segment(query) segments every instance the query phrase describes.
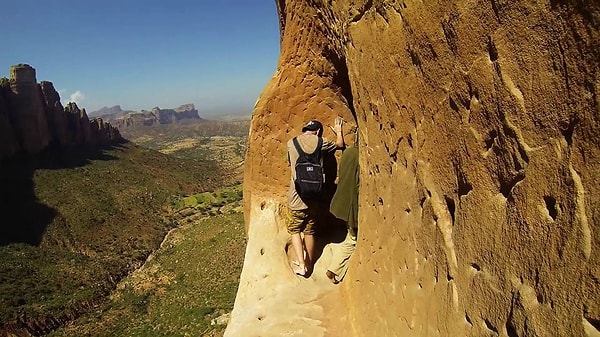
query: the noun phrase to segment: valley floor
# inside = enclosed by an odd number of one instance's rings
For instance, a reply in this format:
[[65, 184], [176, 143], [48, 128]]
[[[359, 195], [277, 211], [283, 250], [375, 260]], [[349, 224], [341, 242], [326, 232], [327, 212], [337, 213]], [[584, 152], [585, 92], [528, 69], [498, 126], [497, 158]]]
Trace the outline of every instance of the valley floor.
[[167, 235], [160, 248], [151, 255], [143, 266], [121, 281], [110, 297], [109, 303], [48, 336], [181, 336], [221, 336], [225, 325], [211, 325], [211, 321], [231, 311], [241, 270], [245, 246], [243, 219], [241, 213], [230, 214], [184, 220], [185, 224], [173, 230]]

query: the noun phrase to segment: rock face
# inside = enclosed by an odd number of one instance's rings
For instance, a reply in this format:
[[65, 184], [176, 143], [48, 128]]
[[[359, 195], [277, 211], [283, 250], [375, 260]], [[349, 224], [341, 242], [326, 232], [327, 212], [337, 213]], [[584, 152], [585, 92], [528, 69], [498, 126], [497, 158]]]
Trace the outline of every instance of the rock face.
[[15, 136], [10, 118], [6, 95], [10, 89], [10, 85], [8, 80], [0, 82], [0, 159], [6, 157], [11, 156], [16, 153], [19, 149], [17, 140]]
[[91, 125], [88, 117], [86, 113], [85, 109], [81, 109], [73, 102], [71, 102], [66, 105], [65, 112], [67, 113], [72, 141], [81, 144], [93, 144], [91, 133]]
[[65, 146], [71, 143], [70, 133], [68, 129], [68, 117], [60, 101], [60, 96], [56, 91], [52, 83], [47, 81], [42, 81], [40, 84], [45, 103], [46, 113], [48, 120], [48, 126], [52, 133], [52, 137], [58, 145]]
[[175, 109], [161, 109], [157, 107], [153, 108], [152, 112], [156, 115], [160, 124], [169, 124], [176, 123], [182, 120], [194, 119], [195, 120], [200, 120], [198, 112], [193, 104], [188, 104]]
[[37, 154], [50, 145], [61, 147], [66, 146], [84, 146], [104, 144], [121, 140], [119, 132], [109, 124], [95, 122], [93, 129], [84, 109], [80, 110], [75, 103], [69, 103], [65, 109], [62, 105], [59, 96], [51, 82], [42, 81], [39, 85], [36, 80], [35, 69], [25, 63], [11, 67], [10, 79], [3, 79], [0, 84], [0, 160], [14, 155], [21, 152], [30, 155]]
[[49, 130], [41, 92], [36, 80], [35, 69], [26, 64], [19, 64], [10, 68], [10, 89], [8, 97], [9, 114], [18, 140], [23, 150], [28, 153], [36, 153], [40, 151], [48, 145], [50, 138]]
[[[344, 318], [348, 331], [330, 335], [383, 336], [597, 336], [600, 329], [600, 93], [600, 3], [591, 1], [394, 1], [318, 1], [278, 0], [281, 35], [281, 53], [277, 71], [258, 101], [252, 119], [244, 178], [249, 254], [257, 233], [286, 232], [280, 209], [285, 209], [289, 172], [284, 154], [286, 141], [298, 133], [305, 120], [317, 118], [327, 125], [337, 114], [359, 128], [361, 177], [358, 245], [347, 277], [338, 289], [343, 315], [324, 312], [331, 322]], [[256, 267], [246, 264], [237, 298], [246, 297], [249, 284], [263, 282], [245, 269]], [[240, 299], [232, 315], [233, 326], [245, 308]], [[274, 218], [275, 227], [263, 225], [269, 216]], [[276, 250], [269, 259], [282, 259]], [[324, 136], [334, 137], [328, 129]]]

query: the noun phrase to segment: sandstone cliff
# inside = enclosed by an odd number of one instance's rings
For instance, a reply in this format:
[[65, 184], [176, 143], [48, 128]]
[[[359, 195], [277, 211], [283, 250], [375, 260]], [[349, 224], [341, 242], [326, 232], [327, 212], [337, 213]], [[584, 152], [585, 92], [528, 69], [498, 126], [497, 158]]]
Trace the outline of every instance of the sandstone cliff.
[[61, 146], [65, 146], [71, 143], [70, 133], [68, 127], [68, 116], [60, 101], [60, 97], [56, 91], [52, 83], [47, 81], [41, 81], [40, 85], [45, 103], [46, 113], [48, 120], [48, 125], [53, 139]]
[[28, 153], [35, 153], [39, 152], [48, 145], [50, 136], [40, 88], [37, 83], [35, 73], [35, 69], [26, 65], [17, 65], [10, 68], [10, 91], [8, 91], [8, 106], [13, 127], [19, 143], [24, 151]]
[[[244, 178], [248, 245], [244, 269], [228, 335], [266, 335], [401, 336], [598, 336], [600, 328], [600, 59], [600, 4], [596, 1], [476, 1], [464, 0], [442, 1], [356, 0], [322, 1], [277, 0], [281, 34], [281, 53], [277, 70], [258, 101], [253, 114]], [[287, 236], [283, 216], [289, 174], [285, 154], [285, 141], [299, 133], [303, 122], [314, 117], [331, 124], [337, 114], [359, 128], [361, 177], [358, 244], [347, 278], [321, 302], [315, 301], [323, 291], [312, 286], [320, 279], [300, 280], [287, 275], [284, 247]], [[279, 315], [289, 307], [295, 310], [285, 322]], [[265, 294], [282, 296], [278, 301], [267, 301]], [[332, 312], [332, 302], [339, 303], [338, 311]]]
[[7, 158], [19, 153], [30, 154], [37, 154], [50, 145], [61, 147], [68, 146], [89, 146], [103, 144], [121, 140], [119, 132], [109, 124], [98, 121], [90, 121], [84, 109], [79, 109], [75, 103], [69, 103], [65, 109], [62, 105], [59, 96], [51, 82], [43, 81], [38, 84], [36, 78], [35, 69], [25, 64], [20, 64], [11, 67], [9, 79], [3, 79], [0, 85], [0, 160]]

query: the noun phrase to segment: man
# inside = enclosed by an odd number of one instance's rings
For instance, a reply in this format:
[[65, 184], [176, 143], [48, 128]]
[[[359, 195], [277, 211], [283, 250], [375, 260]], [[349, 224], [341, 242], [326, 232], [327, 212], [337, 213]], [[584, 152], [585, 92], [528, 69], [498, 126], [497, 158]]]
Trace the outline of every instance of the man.
[[340, 160], [340, 164], [338, 185], [330, 206], [330, 212], [336, 217], [346, 222], [348, 231], [345, 240], [341, 243], [333, 247], [333, 252], [331, 262], [326, 272], [326, 275], [334, 285], [338, 283], [345, 277], [348, 267], [348, 262], [355, 249], [358, 229], [358, 202], [359, 176], [357, 130], [354, 133], [354, 139], [349, 141], [354, 144], [345, 149]]
[[[312, 269], [315, 255], [315, 222], [314, 218], [315, 208], [314, 201], [308, 200], [303, 200], [298, 193], [295, 185], [296, 173], [295, 168], [299, 155], [294, 144], [294, 138], [287, 142], [288, 157], [291, 169], [291, 181], [288, 193], [288, 205], [290, 212], [290, 218], [288, 224], [288, 232], [291, 236], [291, 241], [296, 257], [291, 266], [295, 274], [306, 277]], [[302, 151], [307, 154], [311, 154], [316, 151], [323, 132], [323, 126], [318, 120], [310, 120], [302, 129], [302, 134], [295, 138]], [[334, 123], [334, 130], [336, 133], [336, 141], [334, 142], [322, 137], [321, 153], [325, 154], [344, 147], [344, 142], [342, 130], [343, 119], [337, 116]], [[321, 166], [323, 157], [321, 155]]]

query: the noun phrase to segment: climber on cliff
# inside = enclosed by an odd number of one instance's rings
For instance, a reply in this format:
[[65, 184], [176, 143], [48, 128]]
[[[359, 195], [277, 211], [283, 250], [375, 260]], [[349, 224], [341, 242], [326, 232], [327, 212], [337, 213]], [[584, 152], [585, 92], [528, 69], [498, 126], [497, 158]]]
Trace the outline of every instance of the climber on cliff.
[[311, 273], [315, 255], [315, 223], [314, 214], [319, 192], [323, 182], [322, 163], [322, 153], [333, 152], [338, 149], [344, 148], [344, 142], [342, 128], [343, 121], [342, 117], [336, 117], [333, 128], [336, 134], [336, 141], [334, 142], [322, 137], [323, 127], [319, 121], [315, 120], [308, 121], [302, 128], [302, 134], [289, 140], [287, 144], [288, 158], [291, 170], [291, 182], [288, 192], [288, 205], [290, 218], [287, 227], [288, 232], [291, 236], [291, 241], [296, 258], [290, 265], [295, 274], [306, 277]]
[[340, 161], [339, 177], [336, 191], [332, 199], [330, 207], [330, 212], [336, 217], [346, 222], [348, 232], [343, 242], [338, 245], [333, 246], [332, 256], [330, 264], [326, 271], [326, 275], [332, 283], [336, 284], [342, 281], [345, 276], [348, 269], [348, 262], [355, 249], [358, 230], [358, 193], [359, 189], [358, 140], [357, 128], [351, 133], [354, 139], [349, 139], [350, 144], [343, 152]]

